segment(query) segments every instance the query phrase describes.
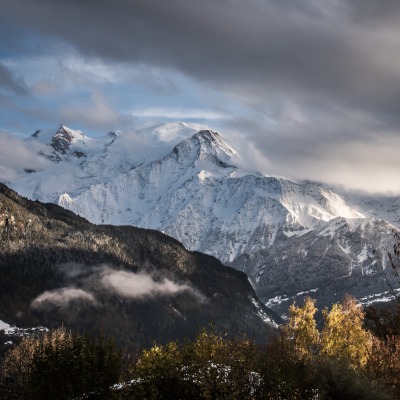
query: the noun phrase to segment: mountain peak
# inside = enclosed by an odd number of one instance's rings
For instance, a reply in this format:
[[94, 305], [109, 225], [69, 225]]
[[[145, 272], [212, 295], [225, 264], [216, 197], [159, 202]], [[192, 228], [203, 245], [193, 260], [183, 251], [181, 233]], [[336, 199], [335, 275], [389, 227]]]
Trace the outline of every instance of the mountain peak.
[[213, 149], [221, 151], [230, 157], [231, 157], [237, 154], [237, 151], [225, 141], [225, 140], [218, 132], [206, 129], [208, 130], [202, 130], [191, 137], [200, 139], [201, 144], [211, 146]]
[[[185, 143], [189, 144], [189, 147], [197, 152], [196, 159], [199, 161], [209, 161], [220, 166], [232, 165], [232, 158], [237, 155], [236, 150], [226, 142], [224, 138], [218, 133], [214, 131], [205, 129], [199, 131], [186, 140], [181, 142], [181, 146], [186, 146]], [[179, 149], [180, 145], [177, 146]]]
[[86, 138], [84, 134], [80, 131], [76, 131], [69, 128], [63, 125], [62, 125], [53, 137], [51, 142], [51, 146], [58, 152], [64, 154], [69, 150], [71, 144], [75, 142], [85, 142]]
[[31, 137], [43, 144], [51, 146], [58, 153], [65, 154], [69, 149], [72, 143], [83, 142], [85, 143], [87, 141], [87, 137], [80, 131], [71, 129], [64, 125], [60, 125], [60, 126], [54, 134], [54, 130], [50, 129], [46, 130], [36, 130], [34, 134]]

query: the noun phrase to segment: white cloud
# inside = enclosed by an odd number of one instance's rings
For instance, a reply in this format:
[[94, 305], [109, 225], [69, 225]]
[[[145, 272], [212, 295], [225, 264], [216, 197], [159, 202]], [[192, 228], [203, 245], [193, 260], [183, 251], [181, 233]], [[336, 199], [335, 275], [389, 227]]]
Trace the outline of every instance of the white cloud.
[[184, 119], [201, 119], [212, 120], [225, 119], [230, 117], [228, 114], [221, 112], [204, 109], [192, 109], [173, 107], [150, 107], [146, 108], [136, 108], [131, 111], [132, 116], [136, 117], [159, 118], [165, 118], [181, 120]]
[[93, 58], [84, 58], [74, 54], [73, 49], [68, 49], [68, 53], [63, 53], [62, 57], [59, 55], [40, 55], [28, 57], [8, 58], [3, 60], [3, 64], [8, 68], [22, 76], [28, 85], [33, 86], [39, 82], [56, 83], [60, 87], [68, 87], [74, 84], [82, 83], [91, 84], [100, 84], [105, 82], [116, 83], [126, 78], [123, 68], [117, 65], [109, 65]]
[[[68, 279], [69, 283], [67, 287], [45, 292], [38, 296], [32, 301], [31, 306], [36, 309], [45, 308], [66, 307], [72, 302], [79, 300], [97, 306], [99, 305], [98, 299], [101, 294], [111, 294], [120, 296], [129, 299], [144, 299], [159, 296], [170, 296], [186, 292], [203, 302], [204, 296], [197, 290], [185, 283], [178, 283], [164, 277], [160, 277], [156, 280], [151, 274], [143, 272], [135, 273], [123, 270], [117, 270], [105, 265], [93, 267], [75, 263], [67, 263], [59, 265], [60, 272]], [[83, 289], [74, 288], [74, 284], [78, 279]]]
[[6, 181], [14, 179], [17, 177], [19, 172], [24, 169], [42, 169], [51, 164], [51, 162], [38, 154], [39, 150], [42, 148], [42, 144], [30, 142], [29, 144], [18, 139], [5, 132], [0, 130], [0, 179]]
[[106, 269], [103, 273], [101, 279], [101, 283], [105, 289], [106, 289], [124, 297], [140, 299], [140, 298], [149, 297], [160, 295], [171, 295], [186, 291], [194, 291], [186, 284], [178, 284], [164, 277], [161, 281], [155, 281], [152, 276], [144, 273], [135, 273], [124, 271], [118, 271], [110, 269]]
[[31, 304], [32, 307], [37, 309], [41, 308], [54, 307], [64, 307], [68, 306], [71, 302], [79, 300], [88, 302], [93, 304], [97, 303], [92, 293], [85, 291], [81, 289], [71, 288], [62, 288], [51, 291], [46, 291], [34, 299]]

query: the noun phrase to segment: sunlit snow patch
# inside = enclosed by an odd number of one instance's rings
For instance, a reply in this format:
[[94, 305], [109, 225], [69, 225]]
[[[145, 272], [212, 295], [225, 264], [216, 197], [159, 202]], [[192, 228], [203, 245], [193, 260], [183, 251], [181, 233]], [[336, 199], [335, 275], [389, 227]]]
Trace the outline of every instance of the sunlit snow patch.
[[390, 302], [394, 300], [399, 296], [400, 292], [400, 288], [398, 289], [394, 289], [393, 292], [389, 291], [387, 291], [380, 293], [369, 295], [359, 299], [358, 302], [359, 303], [365, 306], [370, 306], [371, 304], [378, 303], [383, 303]]
[[258, 315], [262, 320], [264, 322], [276, 328], [278, 328], [278, 325], [273, 321], [271, 319], [261, 308], [258, 302], [255, 298], [250, 296], [250, 298], [257, 311], [256, 315]]
[[270, 308], [272, 308], [275, 306], [281, 305], [282, 303], [290, 300], [292, 298], [285, 296], [274, 296], [276, 297], [272, 298], [265, 302], [265, 305]]
[[17, 336], [21, 337], [30, 335], [30, 334], [43, 331], [48, 331], [48, 328], [42, 327], [23, 328], [19, 328], [15, 326], [12, 326], [1, 320], [0, 321], [0, 331], [4, 331], [6, 335], [10, 335]]

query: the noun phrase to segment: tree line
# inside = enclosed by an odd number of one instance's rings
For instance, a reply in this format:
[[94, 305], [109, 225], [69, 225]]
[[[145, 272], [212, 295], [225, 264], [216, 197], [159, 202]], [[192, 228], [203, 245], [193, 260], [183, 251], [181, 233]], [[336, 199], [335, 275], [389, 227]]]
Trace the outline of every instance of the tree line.
[[59, 328], [36, 338], [25, 338], [6, 354], [0, 368], [0, 398], [9, 400], [18, 399], [124, 399], [128, 400], [145, 399], [190, 399], [209, 400], [308, 399], [312, 400], [345, 399], [400, 399], [400, 336], [389, 326], [387, 332], [381, 328], [387, 323], [378, 315], [366, 329], [364, 312], [352, 297], [347, 296], [342, 303], [334, 304], [330, 310], [323, 310], [323, 326], [319, 330], [315, 319], [316, 309], [314, 300], [308, 297], [301, 306], [294, 304], [290, 307], [288, 320], [273, 340], [266, 344], [261, 345], [244, 337], [229, 339], [213, 333], [212, 329], [200, 331], [196, 340], [182, 343], [172, 342], [162, 345], [157, 345], [133, 355], [117, 349], [112, 340], [73, 333], [64, 328]]

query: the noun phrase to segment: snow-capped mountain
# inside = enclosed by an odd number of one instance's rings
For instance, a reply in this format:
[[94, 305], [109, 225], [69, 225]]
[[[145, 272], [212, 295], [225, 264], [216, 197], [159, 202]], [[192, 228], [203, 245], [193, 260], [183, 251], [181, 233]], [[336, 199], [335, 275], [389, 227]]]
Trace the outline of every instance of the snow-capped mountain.
[[392, 225], [376, 218], [382, 215], [391, 215], [392, 224], [400, 218], [393, 204], [367, 208], [364, 200], [348, 202], [341, 196], [312, 182], [297, 182], [287, 179], [267, 176], [243, 169], [240, 154], [216, 132], [197, 125], [174, 123], [123, 134], [110, 133], [100, 138], [88, 138], [80, 132], [61, 127], [55, 135], [37, 132], [28, 140], [41, 140], [49, 151], [42, 154], [53, 161], [53, 167], [42, 171], [34, 171], [11, 183], [11, 187], [27, 197], [55, 202], [98, 224], [132, 225], [160, 230], [182, 242], [187, 248], [216, 256], [224, 262], [246, 272], [255, 287], [264, 300], [281, 311], [278, 300], [313, 290], [323, 303], [334, 300], [349, 291], [360, 298], [383, 291], [381, 273], [386, 266], [385, 253], [391, 249]]
[[29, 198], [50, 202], [57, 202], [60, 195], [66, 193], [75, 196], [88, 189], [91, 185], [108, 181], [141, 165], [160, 159], [170, 152], [178, 142], [200, 130], [203, 126], [196, 124], [190, 124], [177, 123], [147, 128], [131, 133], [109, 132], [101, 137], [88, 137], [81, 132], [62, 126], [57, 130], [37, 131], [25, 140], [29, 143], [36, 142], [42, 145], [40, 152], [45, 158], [54, 161], [41, 170], [28, 169], [17, 179], [10, 183], [20, 193]]

